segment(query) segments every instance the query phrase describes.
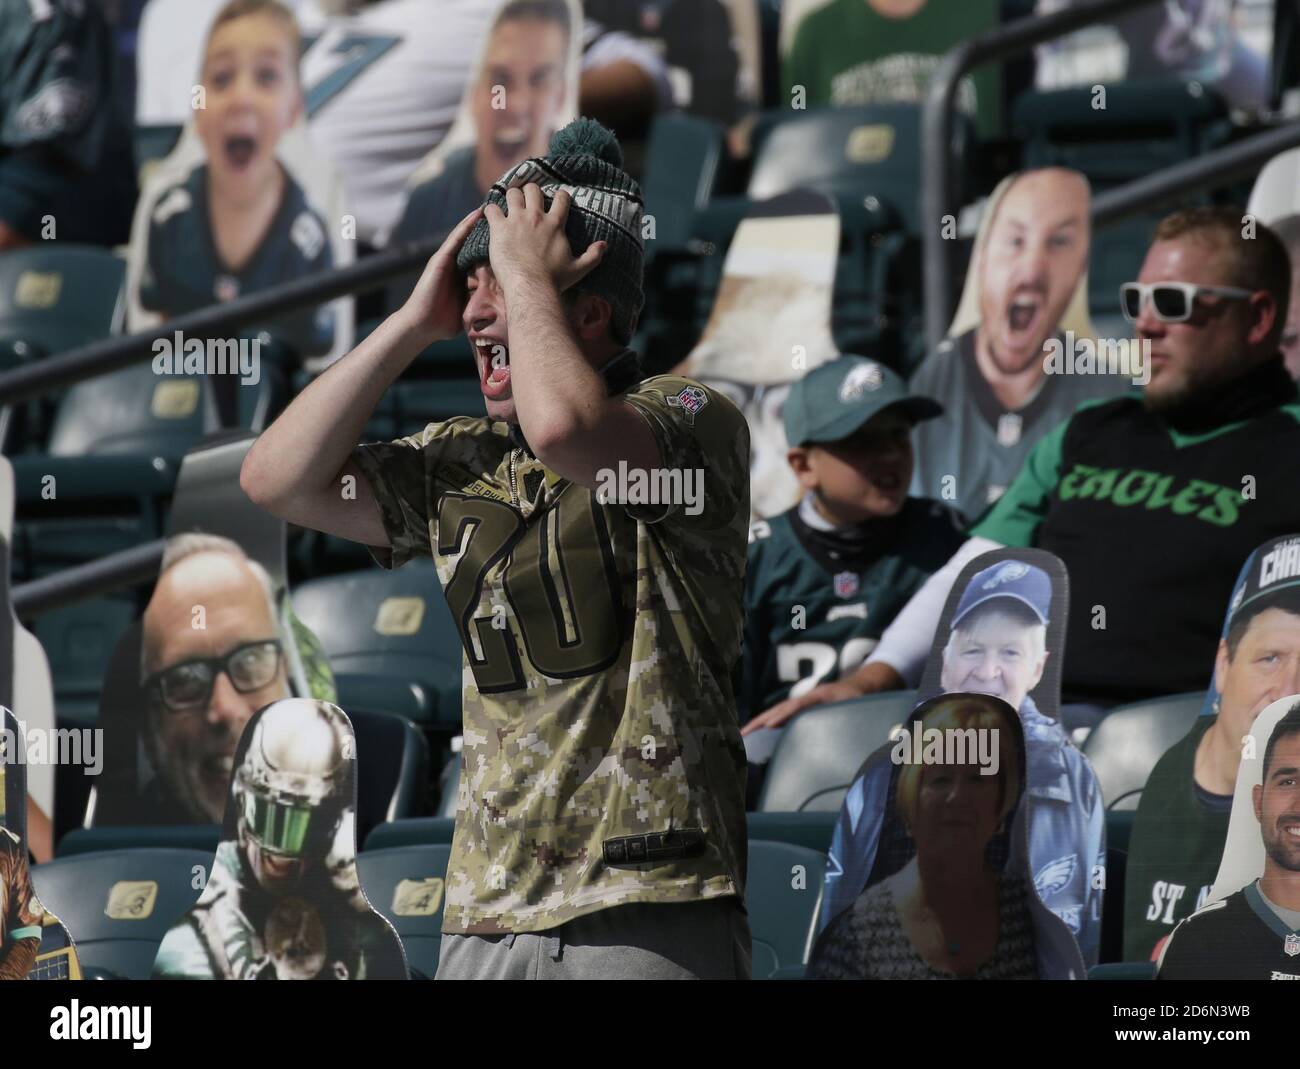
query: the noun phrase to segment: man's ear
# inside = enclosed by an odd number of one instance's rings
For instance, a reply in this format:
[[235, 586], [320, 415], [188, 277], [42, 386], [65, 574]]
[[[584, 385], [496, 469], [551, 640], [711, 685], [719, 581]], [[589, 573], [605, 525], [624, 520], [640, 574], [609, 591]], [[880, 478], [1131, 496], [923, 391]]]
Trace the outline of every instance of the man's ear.
[[570, 315], [570, 323], [581, 341], [602, 341], [610, 332], [612, 317], [612, 307], [607, 299], [593, 294], [579, 292], [576, 296]]
[[1252, 791], [1252, 797], [1254, 813], [1257, 821], [1262, 824], [1262, 805], [1263, 787], [1262, 784], [1253, 786]]
[[[1260, 291], [1251, 295], [1249, 299], [1250, 328], [1247, 337], [1248, 343], [1254, 345], [1261, 344], [1274, 333], [1274, 329], [1278, 324], [1278, 305], [1270, 292]], [[1278, 332], [1280, 336], [1280, 326]]]

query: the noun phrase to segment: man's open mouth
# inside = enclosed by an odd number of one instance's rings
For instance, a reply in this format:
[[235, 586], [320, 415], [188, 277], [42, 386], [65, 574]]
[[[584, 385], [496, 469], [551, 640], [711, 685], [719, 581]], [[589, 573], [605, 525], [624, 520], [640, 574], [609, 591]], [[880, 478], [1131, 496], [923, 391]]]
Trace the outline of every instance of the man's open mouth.
[[474, 339], [473, 343], [480, 376], [481, 388], [487, 397], [497, 397], [502, 395], [508, 387], [510, 379], [509, 350], [500, 340], [482, 337]]

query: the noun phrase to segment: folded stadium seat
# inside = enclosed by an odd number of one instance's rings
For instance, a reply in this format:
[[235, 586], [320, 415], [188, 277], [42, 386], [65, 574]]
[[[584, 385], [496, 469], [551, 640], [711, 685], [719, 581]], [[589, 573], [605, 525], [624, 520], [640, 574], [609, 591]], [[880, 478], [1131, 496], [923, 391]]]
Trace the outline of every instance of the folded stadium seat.
[[903, 724], [916, 704], [916, 691], [891, 691], [806, 710], [789, 723], [772, 757], [758, 806], [759, 811], [838, 811], [848, 787], [867, 757], [889, 741], [893, 729]]
[[835, 825], [838, 818], [838, 811], [826, 810], [811, 810], [800, 812], [770, 811], [750, 812], [746, 814], [749, 839], [785, 843], [824, 853], [829, 851]]
[[195, 903], [202, 891], [196, 876], [206, 876], [213, 853], [180, 849], [134, 849], [64, 858], [30, 868], [32, 880], [42, 906], [59, 917], [72, 935], [83, 970], [98, 970], [115, 978], [148, 980], [159, 945], [171, 925]]
[[1100, 951], [1100, 960], [1104, 962], [1118, 962], [1123, 957], [1123, 933], [1124, 903], [1128, 850], [1135, 814], [1134, 810], [1110, 810], [1105, 813], [1106, 845], [1106, 866]]
[[[744, 197], [716, 197], [697, 214], [692, 236], [723, 249], [753, 202], [798, 189], [810, 189], [834, 196], [841, 214], [842, 248], [836, 274], [833, 328], [842, 349], [867, 349], [891, 365], [900, 366], [904, 361], [903, 336], [920, 322], [921, 157], [920, 144], [921, 108], [913, 103], [793, 110], [782, 108], [763, 114], [753, 132], [754, 165]], [[961, 153], [975, 139], [970, 122], [960, 115], [955, 121], [954, 150]], [[698, 299], [706, 317], [717, 290], [707, 274], [699, 280]]]
[[454, 832], [454, 819], [438, 816], [397, 820], [377, 825], [364, 840], [357, 840], [364, 843], [362, 851], [390, 850], [402, 847], [451, 844]]
[[103, 826], [74, 828], [60, 839], [56, 848], [56, 857], [63, 858], [82, 854], [151, 849], [198, 851], [210, 858], [215, 852], [220, 839], [220, 826], [213, 825], [142, 826]]
[[[165, 513], [176, 477], [175, 464], [159, 457], [56, 457], [28, 453], [14, 458], [16, 505], [13, 550], [14, 581], [35, 579], [163, 536]], [[50, 661], [59, 719], [84, 727], [95, 720], [100, 683], [116, 640], [143, 607], [132, 591], [88, 599], [40, 614], [26, 622], [42, 644]]]
[[363, 852], [357, 855], [357, 865], [362, 887], [371, 905], [394, 926], [402, 942], [413, 979], [433, 979], [438, 964], [445, 897], [445, 880], [451, 848], [446, 844], [413, 845], [390, 849]]
[[454, 819], [458, 806], [459, 785], [462, 766], [462, 754], [456, 753], [445, 764], [439, 778], [439, 795], [437, 816]]
[[[414, 689], [425, 724], [453, 732], [459, 729], [461, 718], [462, 646], [460, 636], [447, 606], [433, 561], [422, 557], [393, 572], [374, 568], [308, 581], [294, 589], [293, 602], [298, 618], [316, 633], [335, 673], [343, 677], [366, 676], [384, 677]], [[363, 699], [375, 693], [362, 680]], [[402, 698], [408, 710], [411, 698]], [[352, 712], [346, 700], [339, 703]]]
[[[49, 455], [60, 457], [104, 457], [131, 459], [141, 467], [150, 467], [157, 456], [177, 463], [208, 434], [220, 428], [212, 390], [202, 377], [181, 375], [157, 375], [148, 362], [75, 384], [59, 402], [46, 446]], [[264, 374], [256, 385], [238, 387], [240, 425], [260, 431], [274, 409], [275, 388], [272, 374]]]
[[1204, 691], [1183, 694], [1119, 706], [1111, 710], [1089, 734], [1082, 748], [1100, 782], [1107, 809], [1136, 809], [1141, 792], [1151, 771], [1161, 756], [1187, 733], [1200, 713], [1205, 701]]
[[806, 964], [816, 933], [816, 918], [821, 902], [826, 861], [823, 853], [787, 843], [751, 839], [748, 845], [748, 867], [745, 896], [752, 938], [752, 979], [769, 979], [780, 970], [785, 977]]
[[691, 236], [693, 214], [704, 207], [712, 197], [725, 159], [725, 129], [716, 122], [686, 113], [677, 111], [657, 114], [651, 127], [647, 148], [645, 175], [642, 188], [646, 214], [654, 219], [654, 238], [645, 242], [648, 261], [661, 250], [685, 247]]
[[[1194, 81], [1152, 79], [1105, 85], [1105, 107], [1095, 106], [1092, 86], [1023, 93], [1012, 107], [1012, 134], [1023, 146], [1023, 167], [1065, 166], [1086, 174], [1096, 194], [1205, 153], [1230, 141], [1233, 130], [1226, 104], [1218, 94]], [[1093, 233], [1089, 266], [1090, 307], [1100, 315], [1118, 313], [1118, 286], [1135, 277], [1162, 211], [1123, 219]]]
[[175, 147], [182, 131], [182, 126], [174, 124], [137, 124], [133, 128], [133, 138], [134, 158], [137, 172], [140, 176], [140, 184], [143, 188], [149, 170], [168, 155]]
[[[120, 328], [124, 315], [122, 292], [126, 261], [103, 248], [43, 242], [0, 255], [0, 368], [41, 359], [103, 339]], [[9, 456], [38, 446], [45, 434], [50, 405], [42, 400], [22, 404], [10, 422], [0, 413], [0, 445]], [[7, 434], [2, 432], [5, 422], [11, 423]]]
[[384, 822], [420, 815], [429, 767], [427, 743], [418, 728], [411, 722], [401, 717], [383, 713], [349, 713], [356, 741], [357, 767], [357, 839], [362, 842], [373, 828]]

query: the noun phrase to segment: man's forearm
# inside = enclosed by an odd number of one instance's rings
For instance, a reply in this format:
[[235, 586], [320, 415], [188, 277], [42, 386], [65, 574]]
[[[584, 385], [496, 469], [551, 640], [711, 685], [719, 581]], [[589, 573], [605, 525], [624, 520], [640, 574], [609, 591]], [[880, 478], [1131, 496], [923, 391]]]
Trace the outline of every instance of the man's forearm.
[[595, 425], [609, 400], [600, 375], [583, 356], [574, 339], [554, 283], [545, 277], [513, 276], [504, 288], [510, 323], [510, 362], [512, 393], [522, 432], [541, 458], [549, 445], [575, 436]]
[[362, 343], [309, 384], [259, 438], [246, 458], [241, 484], [254, 501], [273, 512], [279, 512], [297, 496], [317, 494], [331, 489], [361, 436], [382, 395], [431, 340], [399, 312], [390, 316]]

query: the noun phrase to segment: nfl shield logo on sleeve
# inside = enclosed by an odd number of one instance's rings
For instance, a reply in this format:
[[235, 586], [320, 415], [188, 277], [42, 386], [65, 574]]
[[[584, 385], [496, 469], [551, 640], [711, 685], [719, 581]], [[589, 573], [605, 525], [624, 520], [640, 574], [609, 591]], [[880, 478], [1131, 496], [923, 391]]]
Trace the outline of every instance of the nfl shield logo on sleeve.
[[860, 579], [857, 573], [846, 571], [834, 575], [834, 593], [841, 598], [848, 598], [857, 594], [860, 586]]
[[1300, 935], [1293, 933], [1287, 935], [1284, 942], [1284, 952], [1289, 956], [1293, 957], [1300, 953]]
[[685, 416], [687, 423], [693, 425], [694, 417], [708, 402], [707, 396], [702, 389], [696, 386], [686, 386], [677, 395], [666, 399], [669, 406], [681, 408]]

